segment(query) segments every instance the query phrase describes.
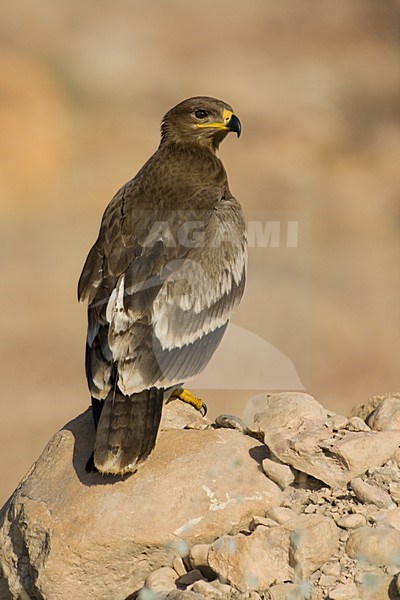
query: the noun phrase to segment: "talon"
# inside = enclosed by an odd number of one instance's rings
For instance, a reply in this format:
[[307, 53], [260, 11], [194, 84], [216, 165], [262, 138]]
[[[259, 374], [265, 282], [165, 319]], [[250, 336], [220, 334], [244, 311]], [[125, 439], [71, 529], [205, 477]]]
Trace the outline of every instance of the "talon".
[[192, 406], [201, 413], [204, 418], [207, 413], [207, 405], [199, 398], [193, 395], [190, 391], [183, 388], [178, 388], [171, 394], [171, 398], [177, 398], [181, 400], [186, 403], [190, 404]]

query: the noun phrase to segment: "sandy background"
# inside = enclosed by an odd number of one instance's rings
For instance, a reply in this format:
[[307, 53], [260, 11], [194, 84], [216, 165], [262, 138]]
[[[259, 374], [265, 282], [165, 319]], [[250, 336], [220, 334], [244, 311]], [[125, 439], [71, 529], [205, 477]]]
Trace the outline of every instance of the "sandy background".
[[[399, 389], [400, 280], [399, 276], [400, 90], [400, 3], [394, 0], [276, 1], [156, 1], [42, 0], [38, 2], [4, 0], [0, 28], [0, 61], [1, 337], [0, 504], [6, 499], [54, 431], [89, 405], [83, 367], [86, 310], [76, 302], [76, 284], [87, 253], [96, 236], [102, 212], [116, 189], [133, 175], [158, 145], [160, 117], [175, 103], [194, 94], [216, 95], [233, 105], [244, 126], [240, 141], [231, 135], [220, 150], [235, 194], [242, 202], [249, 219], [279, 222], [283, 233], [288, 220], [298, 222], [298, 247], [286, 248], [284, 232], [277, 247], [251, 248], [248, 289], [235, 318], [236, 332], [247, 332], [247, 339], [233, 336], [225, 357], [228, 366], [239, 359], [242, 369], [233, 368], [232, 380], [206, 386], [228, 388], [203, 391], [212, 415], [222, 412], [241, 413], [253, 389], [294, 387], [295, 378], [327, 407], [343, 412], [371, 395]], [[246, 345], [255, 333], [262, 341], [265, 351], [253, 351]], [[259, 371], [257, 377], [251, 374], [254, 363]]]

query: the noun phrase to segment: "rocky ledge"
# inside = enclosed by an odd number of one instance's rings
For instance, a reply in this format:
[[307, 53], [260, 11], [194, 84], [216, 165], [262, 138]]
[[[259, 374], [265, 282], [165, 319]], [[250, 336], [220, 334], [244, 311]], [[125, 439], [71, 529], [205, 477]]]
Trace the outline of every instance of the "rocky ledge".
[[86, 473], [83, 467], [90, 453], [94, 434], [89, 410], [57, 432], [0, 513], [0, 600], [90, 600], [186, 600], [207, 599], [298, 600], [376, 600], [400, 597], [400, 393], [377, 397], [353, 409], [348, 418], [328, 411], [306, 393], [283, 393], [255, 396], [247, 406], [243, 420], [225, 414], [212, 423], [177, 400], [166, 405], [155, 452], [134, 475], [117, 478]]

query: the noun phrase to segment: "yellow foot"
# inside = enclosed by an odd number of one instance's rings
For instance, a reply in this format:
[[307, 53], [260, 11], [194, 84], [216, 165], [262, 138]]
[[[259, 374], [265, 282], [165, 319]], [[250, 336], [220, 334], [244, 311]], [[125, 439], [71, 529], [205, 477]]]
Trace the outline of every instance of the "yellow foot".
[[178, 388], [171, 394], [171, 398], [177, 398], [191, 405], [199, 411], [204, 417], [207, 413], [207, 405], [199, 398], [193, 395], [190, 391], [183, 388]]

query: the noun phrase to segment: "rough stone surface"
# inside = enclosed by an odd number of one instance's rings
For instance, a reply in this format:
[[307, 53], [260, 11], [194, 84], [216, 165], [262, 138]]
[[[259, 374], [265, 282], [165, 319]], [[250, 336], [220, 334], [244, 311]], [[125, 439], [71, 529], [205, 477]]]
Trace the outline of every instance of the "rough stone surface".
[[265, 600], [309, 600], [311, 597], [311, 588], [308, 594], [305, 586], [301, 586], [294, 584], [288, 583], [275, 585], [270, 587], [265, 596]]
[[98, 598], [104, 589], [118, 589], [122, 599], [139, 587], [150, 572], [161, 566], [170, 566], [174, 555], [185, 553], [189, 544], [210, 542], [225, 533], [238, 531], [258, 512], [280, 503], [281, 493], [278, 487], [263, 474], [260, 465], [265, 456], [265, 448], [256, 440], [232, 430], [169, 430], [160, 433], [155, 451], [134, 476], [117, 478], [85, 473], [84, 466], [93, 444], [93, 429], [91, 416], [88, 410], [55, 435], [1, 513], [0, 555], [12, 597], [17, 598], [23, 583], [28, 594], [59, 600], [69, 596], [75, 600]]
[[352, 532], [346, 544], [346, 551], [349, 557], [375, 565], [395, 565], [400, 567], [400, 532], [392, 528], [384, 527], [372, 528], [364, 527]]
[[357, 600], [360, 598], [357, 587], [354, 583], [349, 583], [345, 584], [341, 584], [337, 586], [330, 592], [329, 597], [332, 600]]
[[335, 434], [329, 431], [321, 425], [305, 418], [299, 418], [290, 422], [285, 428], [270, 431], [266, 425], [264, 432], [264, 440], [274, 454], [283, 462], [324, 482], [334, 488], [341, 487], [355, 477], [364, 473], [369, 468], [381, 464], [391, 456], [400, 444], [400, 431], [374, 432], [353, 432], [342, 430]]
[[383, 490], [375, 486], [363, 481], [361, 478], [357, 478], [351, 482], [351, 488], [359, 500], [364, 503], [373, 504], [381, 508], [388, 508], [394, 504], [389, 494]]
[[366, 518], [364, 515], [357, 513], [352, 513], [354, 514], [349, 514], [342, 517], [336, 521], [337, 525], [342, 528], [347, 529], [355, 529], [366, 525]]
[[[178, 401], [171, 402], [164, 411], [162, 429], [154, 454], [132, 477], [110, 478], [85, 473], [83, 466], [90, 451], [93, 433], [90, 415], [81, 416], [56, 435], [0, 513], [0, 600], [49, 600], [109, 598], [116, 600], [363, 600], [399, 599], [398, 576], [400, 569], [400, 451], [398, 447], [400, 430], [369, 431], [364, 422], [372, 412], [400, 395], [389, 394], [373, 399], [349, 419], [325, 410], [308, 395], [284, 393], [260, 395], [251, 403], [254, 431], [221, 429], [202, 418], [193, 408]], [[267, 467], [279, 459], [286, 471], [293, 466], [294, 479], [280, 480], [281, 490], [272, 481]], [[274, 436], [281, 437], [285, 451], [278, 459], [273, 446]], [[226, 428], [241, 420], [231, 415], [223, 421]], [[267, 429], [266, 412], [271, 416], [271, 427]], [[272, 440], [269, 447], [255, 440]], [[316, 476], [329, 471], [329, 480]]]
[[223, 594], [221, 591], [217, 590], [207, 582], [203, 580], [199, 580], [194, 583], [192, 587], [192, 591], [199, 593], [202, 597], [207, 598], [221, 598]]
[[294, 482], [295, 478], [292, 469], [277, 459], [273, 460], [267, 458], [263, 460], [262, 465], [264, 471], [266, 475], [283, 489], [284, 489]]
[[394, 430], [400, 430], [400, 396], [391, 396], [382, 401], [382, 403], [367, 417], [367, 422], [370, 428], [377, 431]]
[[268, 512], [267, 510], [266, 516], [272, 519], [278, 523], [281, 524], [290, 519], [294, 518], [297, 514], [289, 508], [281, 506], [282, 507], [272, 507]]
[[249, 590], [263, 590], [267, 588], [276, 580], [283, 582], [293, 576], [293, 571], [289, 564], [289, 552], [290, 544], [288, 532], [281, 526], [273, 528], [259, 527], [249, 536], [240, 535], [223, 537], [212, 544], [208, 556], [209, 565], [215, 573], [242, 592]]
[[208, 565], [208, 553], [210, 546], [209, 544], [196, 544], [190, 549], [189, 554], [189, 560], [192, 568], [203, 567]]
[[349, 419], [348, 422], [345, 427], [347, 430], [357, 432], [363, 431], [366, 432], [370, 431], [370, 427], [359, 417], [356, 416]]
[[173, 568], [167, 567], [162, 567], [149, 574], [145, 581], [145, 587], [150, 590], [161, 593], [165, 592], [169, 592], [176, 589], [175, 581], [177, 580], [177, 574]]
[[394, 528], [400, 531], [400, 507], [398, 507], [392, 510], [386, 511], [383, 521], [383, 523], [387, 526]]
[[297, 574], [302, 579], [306, 579], [327, 561], [337, 549], [339, 541], [339, 533], [334, 521], [330, 518], [318, 515], [301, 515], [285, 522], [281, 527], [287, 530], [290, 534], [291, 557]]
[[306, 418], [315, 422], [323, 423], [327, 417], [327, 412], [310, 394], [291, 392], [284, 392], [282, 393], [275, 393], [261, 394], [251, 399], [248, 403], [245, 410], [244, 419], [250, 431], [254, 433], [264, 434], [266, 430], [271, 431], [287, 427], [292, 422], [297, 422], [298, 419]]

